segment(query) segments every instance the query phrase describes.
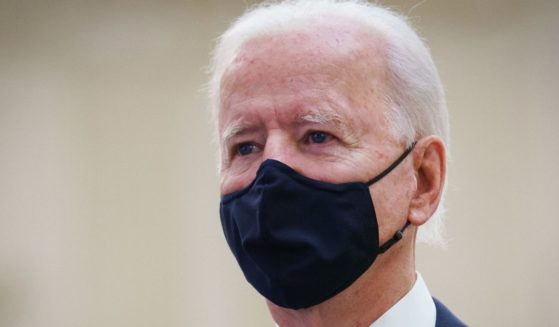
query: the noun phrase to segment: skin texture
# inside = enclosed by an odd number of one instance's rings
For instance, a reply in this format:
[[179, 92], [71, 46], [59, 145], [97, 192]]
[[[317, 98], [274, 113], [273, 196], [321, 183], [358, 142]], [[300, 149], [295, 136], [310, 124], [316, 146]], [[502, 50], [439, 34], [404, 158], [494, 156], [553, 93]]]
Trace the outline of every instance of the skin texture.
[[[221, 85], [221, 105], [218, 122], [222, 159], [220, 177], [221, 194], [227, 194], [245, 187], [254, 179], [257, 169], [264, 160], [273, 159], [283, 162], [302, 174], [314, 179], [335, 183], [366, 181], [375, 176], [391, 164], [405, 150], [406, 145], [391, 134], [386, 117], [387, 109], [382, 101], [389, 91], [385, 86], [386, 71], [383, 57], [385, 46], [383, 40], [360, 27], [337, 22], [308, 31], [304, 30], [255, 39], [248, 42], [224, 74]], [[415, 281], [415, 238], [417, 227], [426, 222], [435, 210], [440, 200], [445, 176], [445, 151], [443, 142], [436, 136], [418, 136], [418, 143], [415, 149], [399, 166], [383, 179], [370, 187], [378, 220], [380, 243], [384, 243], [409, 220], [411, 224], [404, 234], [404, 238], [384, 254], [380, 255], [372, 266], [348, 288], [322, 303], [306, 309], [293, 310], [280, 307], [268, 301], [268, 306], [275, 321], [281, 326], [367, 326], [372, 323], [408, 292]]]

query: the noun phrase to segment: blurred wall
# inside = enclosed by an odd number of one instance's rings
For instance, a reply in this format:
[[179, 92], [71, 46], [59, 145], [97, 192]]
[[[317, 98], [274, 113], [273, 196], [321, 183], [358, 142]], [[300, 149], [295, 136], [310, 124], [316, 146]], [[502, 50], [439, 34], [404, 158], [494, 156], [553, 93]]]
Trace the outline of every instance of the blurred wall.
[[[219, 223], [215, 149], [202, 86], [205, 81], [204, 69], [214, 40], [247, 5], [247, 1], [52, 1], [0, 0], [0, 326], [273, 326], [262, 300], [245, 281], [225, 243]], [[559, 326], [557, 277], [559, 273], [559, 214], [555, 211], [559, 182], [559, 110], [554, 102], [559, 85], [558, 1], [497, 0], [415, 1], [383, 1], [409, 15], [430, 46], [447, 90], [453, 135], [447, 220], [449, 245], [446, 250], [418, 247], [418, 265], [432, 292], [472, 326]]]

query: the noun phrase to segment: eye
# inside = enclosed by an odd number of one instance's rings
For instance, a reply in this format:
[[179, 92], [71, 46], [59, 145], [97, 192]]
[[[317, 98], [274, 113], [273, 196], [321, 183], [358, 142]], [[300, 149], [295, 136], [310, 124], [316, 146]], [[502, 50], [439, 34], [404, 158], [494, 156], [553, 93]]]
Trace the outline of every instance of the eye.
[[256, 145], [252, 143], [242, 143], [236, 146], [237, 149], [236, 150], [237, 154], [241, 156], [245, 156], [250, 154], [256, 151], [257, 149]]
[[309, 133], [308, 138], [308, 142], [317, 144], [321, 144], [326, 142], [330, 140], [332, 137], [329, 133], [318, 131], [313, 132]]

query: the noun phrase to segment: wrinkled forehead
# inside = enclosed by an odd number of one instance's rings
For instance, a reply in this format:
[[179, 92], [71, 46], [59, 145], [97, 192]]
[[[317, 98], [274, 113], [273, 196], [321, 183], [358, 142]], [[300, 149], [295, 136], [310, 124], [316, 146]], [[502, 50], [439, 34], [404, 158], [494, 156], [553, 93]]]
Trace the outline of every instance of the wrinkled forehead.
[[245, 42], [232, 62], [225, 71], [221, 80], [220, 94], [222, 102], [221, 108], [229, 92], [245, 85], [254, 85], [254, 80], [265, 80], [269, 82], [280, 80], [286, 76], [303, 76], [307, 74], [321, 72], [336, 80], [359, 80], [364, 83], [374, 83], [384, 79], [384, 60], [385, 44], [382, 37], [370, 29], [347, 22], [338, 22], [334, 23], [322, 23], [303, 28], [296, 28], [268, 35], [263, 35]]

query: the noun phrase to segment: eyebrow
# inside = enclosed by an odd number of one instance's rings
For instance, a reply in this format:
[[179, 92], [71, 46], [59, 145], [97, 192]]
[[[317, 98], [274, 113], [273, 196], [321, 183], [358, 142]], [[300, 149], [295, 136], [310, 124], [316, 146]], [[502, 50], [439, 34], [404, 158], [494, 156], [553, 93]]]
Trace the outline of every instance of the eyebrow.
[[312, 112], [301, 115], [296, 121], [301, 124], [311, 123], [309, 124], [330, 125], [335, 125], [341, 132], [346, 142], [352, 144], [356, 142], [356, 137], [350, 122], [341, 115], [335, 111], [319, 109]]
[[[310, 112], [303, 113], [295, 118], [295, 123], [301, 125], [308, 124], [331, 125], [335, 125], [341, 132], [346, 141], [351, 144], [356, 143], [356, 137], [351, 125], [342, 115], [334, 111], [321, 109], [317, 109]], [[231, 140], [241, 135], [255, 131], [258, 128], [250, 124], [248, 124], [240, 119], [229, 124], [225, 129], [222, 135], [223, 144], [230, 144]]]
[[337, 113], [329, 111], [322, 110], [318, 110], [310, 113], [306, 113], [301, 115], [296, 119], [297, 123], [304, 124], [304, 123], [327, 124], [339, 124], [343, 122], [342, 116]]
[[245, 134], [256, 129], [255, 127], [252, 127], [241, 120], [236, 120], [228, 125], [225, 129], [222, 135], [223, 135], [222, 140], [223, 138], [223, 144], [229, 144], [233, 138], [237, 137], [237, 136]]

